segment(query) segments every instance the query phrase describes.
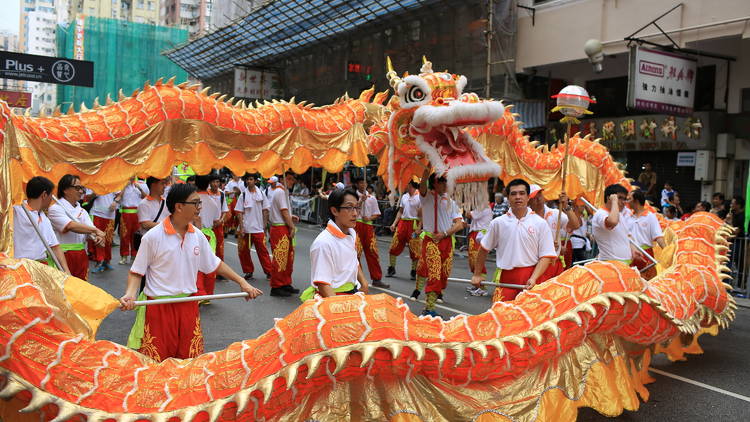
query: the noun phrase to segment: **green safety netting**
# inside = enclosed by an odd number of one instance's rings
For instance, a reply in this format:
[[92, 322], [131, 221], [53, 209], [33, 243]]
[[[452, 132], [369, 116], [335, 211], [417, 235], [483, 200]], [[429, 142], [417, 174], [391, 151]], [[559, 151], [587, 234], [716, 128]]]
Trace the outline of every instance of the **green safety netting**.
[[[115, 101], [120, 88], [127, 96], [134, 90], [143, 86], [144, 82], [149, 80], [153, 82], [162, 77], [168, 78], [176, 75], [176, 81], [185, 81], [188, 73], [160, 53], [188, 40], [188, 30], [105, 18], [86, 17], [84, 25], [84, 60], [94, 61], [94, 88], [58, 85], [58, 104], [62, 105], [64, 111], [72, 103], [78, 108], [82, 101], [90, 107], [97, 96], [102, 104], [109, 93]], [[74, 58], [74, 46], [76, 35], [76, 24], [74, 20], [68, 27], [59, 26], [57, 30], [58, 56]]]

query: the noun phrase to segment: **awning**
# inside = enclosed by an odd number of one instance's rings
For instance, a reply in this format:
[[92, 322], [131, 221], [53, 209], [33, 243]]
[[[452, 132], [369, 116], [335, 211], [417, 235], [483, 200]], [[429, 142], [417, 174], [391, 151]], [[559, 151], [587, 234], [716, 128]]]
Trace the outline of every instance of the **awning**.
[[271, 2], [232, 24], [165, 52], [166, 56], [196, 78], [203, 79], [211, 78], [231, 70], [234, 65], [263, 65], [281, 58], [302, 47], [308, 46], [394, 15], [418, 9], [441, 0], [277, 0]]

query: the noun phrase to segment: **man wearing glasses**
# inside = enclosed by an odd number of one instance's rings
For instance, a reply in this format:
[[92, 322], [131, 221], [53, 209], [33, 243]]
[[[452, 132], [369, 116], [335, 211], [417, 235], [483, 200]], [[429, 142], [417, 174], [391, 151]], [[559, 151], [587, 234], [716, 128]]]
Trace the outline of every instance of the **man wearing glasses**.
[[[237, 283], [242, 291], [248, 294], [247, 300], [259, 297], [263, 293], [250, 285], [214, 254], [205, 236], [192, 223], [200, 213], [201, 201], [194, 185], [180, 184], [173, 187], [167, 197], [166, 205], [171, 215], [144, 235], [138, 252], [128, 277], [126, 293], [120, 298], [121, 310], [133, 310], [141, 281], [145, 277], [144, 293], [147, 299], [171, 298], [195, 295], [197, 291], [197, 275], [199, 271], [207, 274], [216, 272]], [[154, 305], [139, 308], [141, 315], [137, 317], [127, 345], [158, 361], [172, 357], [181, 359], [192, 358], [203, 353], [203, 339], [197, 302]], [[143, 321], [142, 327], [137, 323]]]
[[89, 260], [85, 249], [86, 237], [91, 237], [95, 244], [103, 245], [105, 238], [105, 233], [93, 225], [87, 211], [80, 206], [79, 202], [84, 192], [84, 188], [81, 184], [79, 177], [71, 174], [66, 174], [58, 181], [57, 193], [58, 197], [57, 202], [51, 205], [48, 211], [48, 216], [60, 242], [60, 247], [63, 251], [72, 276], [87, 280], [89, 270]]

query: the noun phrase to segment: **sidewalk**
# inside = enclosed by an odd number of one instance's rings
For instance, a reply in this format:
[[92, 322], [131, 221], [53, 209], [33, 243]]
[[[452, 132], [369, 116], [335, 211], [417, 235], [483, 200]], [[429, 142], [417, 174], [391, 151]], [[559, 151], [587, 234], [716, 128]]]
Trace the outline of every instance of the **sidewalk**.
[[750, 299], [744, 298], [739, 298], [735, 297], [735, 300], [739, 308], [740, 307], [750, 309]]

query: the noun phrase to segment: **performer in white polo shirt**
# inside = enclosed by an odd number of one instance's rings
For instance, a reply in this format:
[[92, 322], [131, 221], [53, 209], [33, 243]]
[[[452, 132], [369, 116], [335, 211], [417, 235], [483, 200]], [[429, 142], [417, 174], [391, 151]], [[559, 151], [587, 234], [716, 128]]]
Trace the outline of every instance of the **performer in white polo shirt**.
[[269, 230], [270, 244], [272, 251], [271, 296], [287, 297], [300, 292], [292, 286], [292, 278], [295, 248], [294, 241], [296, 230], [287, 195], [287, 191], [275, 175], [269, 178], [268, 195], [271, 205], [269, 212], [269, 220], [270, 226]]
[[406, 246], [408, 245], [411, 262], [411, 278], [413, 281], [416, 277], [416, 268], [418, 263], [420, 252], [420, 240], [418, 234], [421, 229], [418, 213], [420, 202], [420, 197], [418, 193], [419, 184], [412, 180], [407, 187], [407, 191], [403, 193], [399, 201], [398, 210], [396, 217], [390, 228], [393, 233], [393, 237], [389, 252], [389, 266], [387, 270], [387, 277], [391, 277], [396, 274], [395, 269], [397, 258], [403, 251]]
[[352, 190], [335, 190], [329, 196], [328, 203], [331, 219], [328, 223], [326, 229], [319, 234], [313, 242], [310, 248], [311, 268], [311, 286], [303, 292], [300, 298], [303, 302], [312, 298], [317, 294], [323, 297], [328, 297], [336, 295], [352, 294], [358, 291], [368, 292], [368, 284], [358, 260], [355, 246], [356, 240], [356, 232], [354, 228], [357, 222], [358, 194]]
[[[50, 206], [54, 184], [48, 179], [40, 176], [36, 176], [29, 180], [25, 189], [27, 200], [20, 205], [13, 205], [14, 258], [25, 258], [42, 262], [49, 265], [54, 266], [52, 258], [48, 256], [45, 244], [49, 247], [62, 266], [61, 270], [70, 274], [64, 254], [60, 247], [51, 223], [44, 211]], [[34, 225], [39, 229], [39, 233], [35, 230]], [[24, 211], [25, 207], [29, 214]]]
[[563, 272], [572, 259], [572, 246], [569, 252], [567, 248], [571, 246], [568, 240], [569, 234], [580, 226], [580, 221], [570, 205], [567, 195], [563, 192], [560, 194], [559, 201], [563, 209], [562, 215], [559, 209], [550, 208], [546, 204], [546, 199], [543, 191], [540, 186], [534, 184], [530, 184], [529, 206], [535, 214], [543, 217], [549, 226], [555, 241], [554, 246], [558, 256], [548, 267], [544, 275], [545, 280], [556, 276]]
[[140, 232], [144, 233], [168, 217], [170, 214], [166, 206], [164, 193], [165, 187], [165, 180], [150, 176], [146, 179], [146, 183], [149, 193], [138, 205], [138, 217], [140, 228]]
[[[552, 233], [546, 221], [528, 207], [530, 186], [525, 180], [515, 179], [506, 186], [506, 193], [510, 203], [510, 211], [492, 221], [481, 241], [481, 248], [477, 256], [477, 263], [484, 263], [490, 250], [496, 249], [496, 270], [494, 280], [499, 283], [518, 285], [520, 289], [496, 287], [492, 301], [509, 301], [514, 299], [523, 288], [530, 288], [539, 283], [545, 281], [544, 272], [557, 256], [553, 243]], [[479, 266], [475, 266], [472, 282], [477, 288], [484, 279]]]
[[266, 247], [266, 238], [265, 233], [268, 227], [270, 202], [260, 188], [255, 184], [259, 182], [259, 174], [245, 174], [242, 178], [244, 185], [241, 192], [237, 198], [235, 209], [239, 214], [238, 236], [238, 254], [245, 280], [253, 279], [254, 267], [250, 252], [250, 244], [254, 247], [263, 271], [269, 280], [271, 276], [272, 266], [270, 257]]
[[[481, 245], [481, 240], [486, 233], [493, 218], [493, 212], [488, 202], [481, 207], [468, 213], [471, 220], [469, 228], [468, 243], [468, 259], [470, 272], [473, 274], [478, 264], [479, 265], [481, 274], [486, 275], [487, 272], [485, 262], [477, 262], [477, 258]], [[468, 286], [467, 291], [474, 296], [485, 296], [489, 293], [481, 287]]]
[[[630, 231], [632, 239], [648, 254], [652, 257], [654, 256], [653, 247], [654, 243], [658, 244], [661, 248], [665, 248], [665, 243], [662, 230], [655, 213], [645, 208], [646, 198], [642, 190], [636, 190], [629, 193], [628, 197], [628, 201], [633, 212]], [[634, 264], [640, 270], [642, 270], [650, 265], [652, 262], [639, 251], [634, 256]], [[651, 266], [649, 269], [642, 272], [641, 276], [646, 279], [650, 279], [657, 275], [655, 266]]]
[[447, 194], [447, 182], [445, 177], [430, 173], [430, 169], [425, 169], [419, 186], [420, 206], [422, 212], [421, 255], [417, 271], [416, 287], [411, 296], [411, 300], [416, 300], [426, 282], [426, 305], [423, 315], [437, 316], [435, 309], [435, 304], [443, 301], [442, 292], [447, 286], [447, 280], [452, 268], [453, 260], [454, 240], [453, 235], [463, 228], [463, 219], [456, 204]]
[[96, 227], [105, 233], [105, 242], [101, 245], [96, 245], [91, 242], [90, 247], [93, 245], [93, 253], [97, 266], [90, 272], [97, 273], [112, 269], [109, 263], [112, 256], [112, 245], [114, 230], [116, 211], [121, 199], [121, 192], [114, 192], [98, 196], [94, 199], [91, 213], [93, 217], [93, 222]]
[[614, 260], [623, 262], [629, 265], [632, 264], [633, 252], [628, 239], [630, 228], [631, 213], [625, 207], [628, 192], [622, 185], [614, 184], [606, 187], [604, 195], [607, 204], [605, 208], [596, 210], [592, 218], [592, 232], [599, 249], [598, 260]]
[[60, 243], [60, 247], [64, 252], [68, 266], [73, 276], [86, 280], [89, 272], [89, 261], [86, 251], [86, 237], [91, 237], [96, 244], [104, 244], [105, 233], [94, 226], [86, 210], [82, 208], [78, 201], [82, 198], [84, 190], [77, 175], [65, 174], [58, 183], [57, 189], [58, 200], [48, 209], [48, 215]]
[[140, 181], [136, 177], [132, 177], [122, 189], [122, 196], [120, 204], [120, 259], [119, 264], [124, 265], [128, 263], [128, 260], [134, 258], [136, 254], [136, 250], [133, 244], [133, 236], [139, 229], [138, 207], [143, 198], [147, 196], [149, 192], [146, 184]]
[[358, 240], [357, 245], [358, 256], [364, 254], [372, 283], [374, 287], [389, 288], [390, 285], [382, 282], [382, 271], [379, 260], [379, 252], [377, 246], [377, 239], [373, 225], [373, 223], [381, 214], [378, 203], [376, 198], [367, 192], [367, 184], [364, 178], [356, 177], [353, 182], [359, 196], [359, 207], [357, 224], [355, 228]]
[[[167, 198], [167, 206], [171, 216], [145, 234], [127, 280], [127, 290], [120, 300], [122, 310], [133, 310], [141, 279], [145, 277], [144, 295], [149, 299], [193, 296], [197, 291], [196, 281], [198, 272], [222, 274], [239, 285], [241, 291], [248, 293], [248, 300], [261, 295], [261, 291], [251, 286], [213, 253], [206, 237], [191, 223], [199, 212], [202, 202], [193, 185], [179, 184], [172, 188]], [[203, 353], [203, 339], [197, 302], [183, 302], [185, 303], [153, 305], [140, 308], [128, 343], [130, 347], [138, 348], [140, 352], [158, 361], [172, 357], [180, 359], [193, 358]]]

